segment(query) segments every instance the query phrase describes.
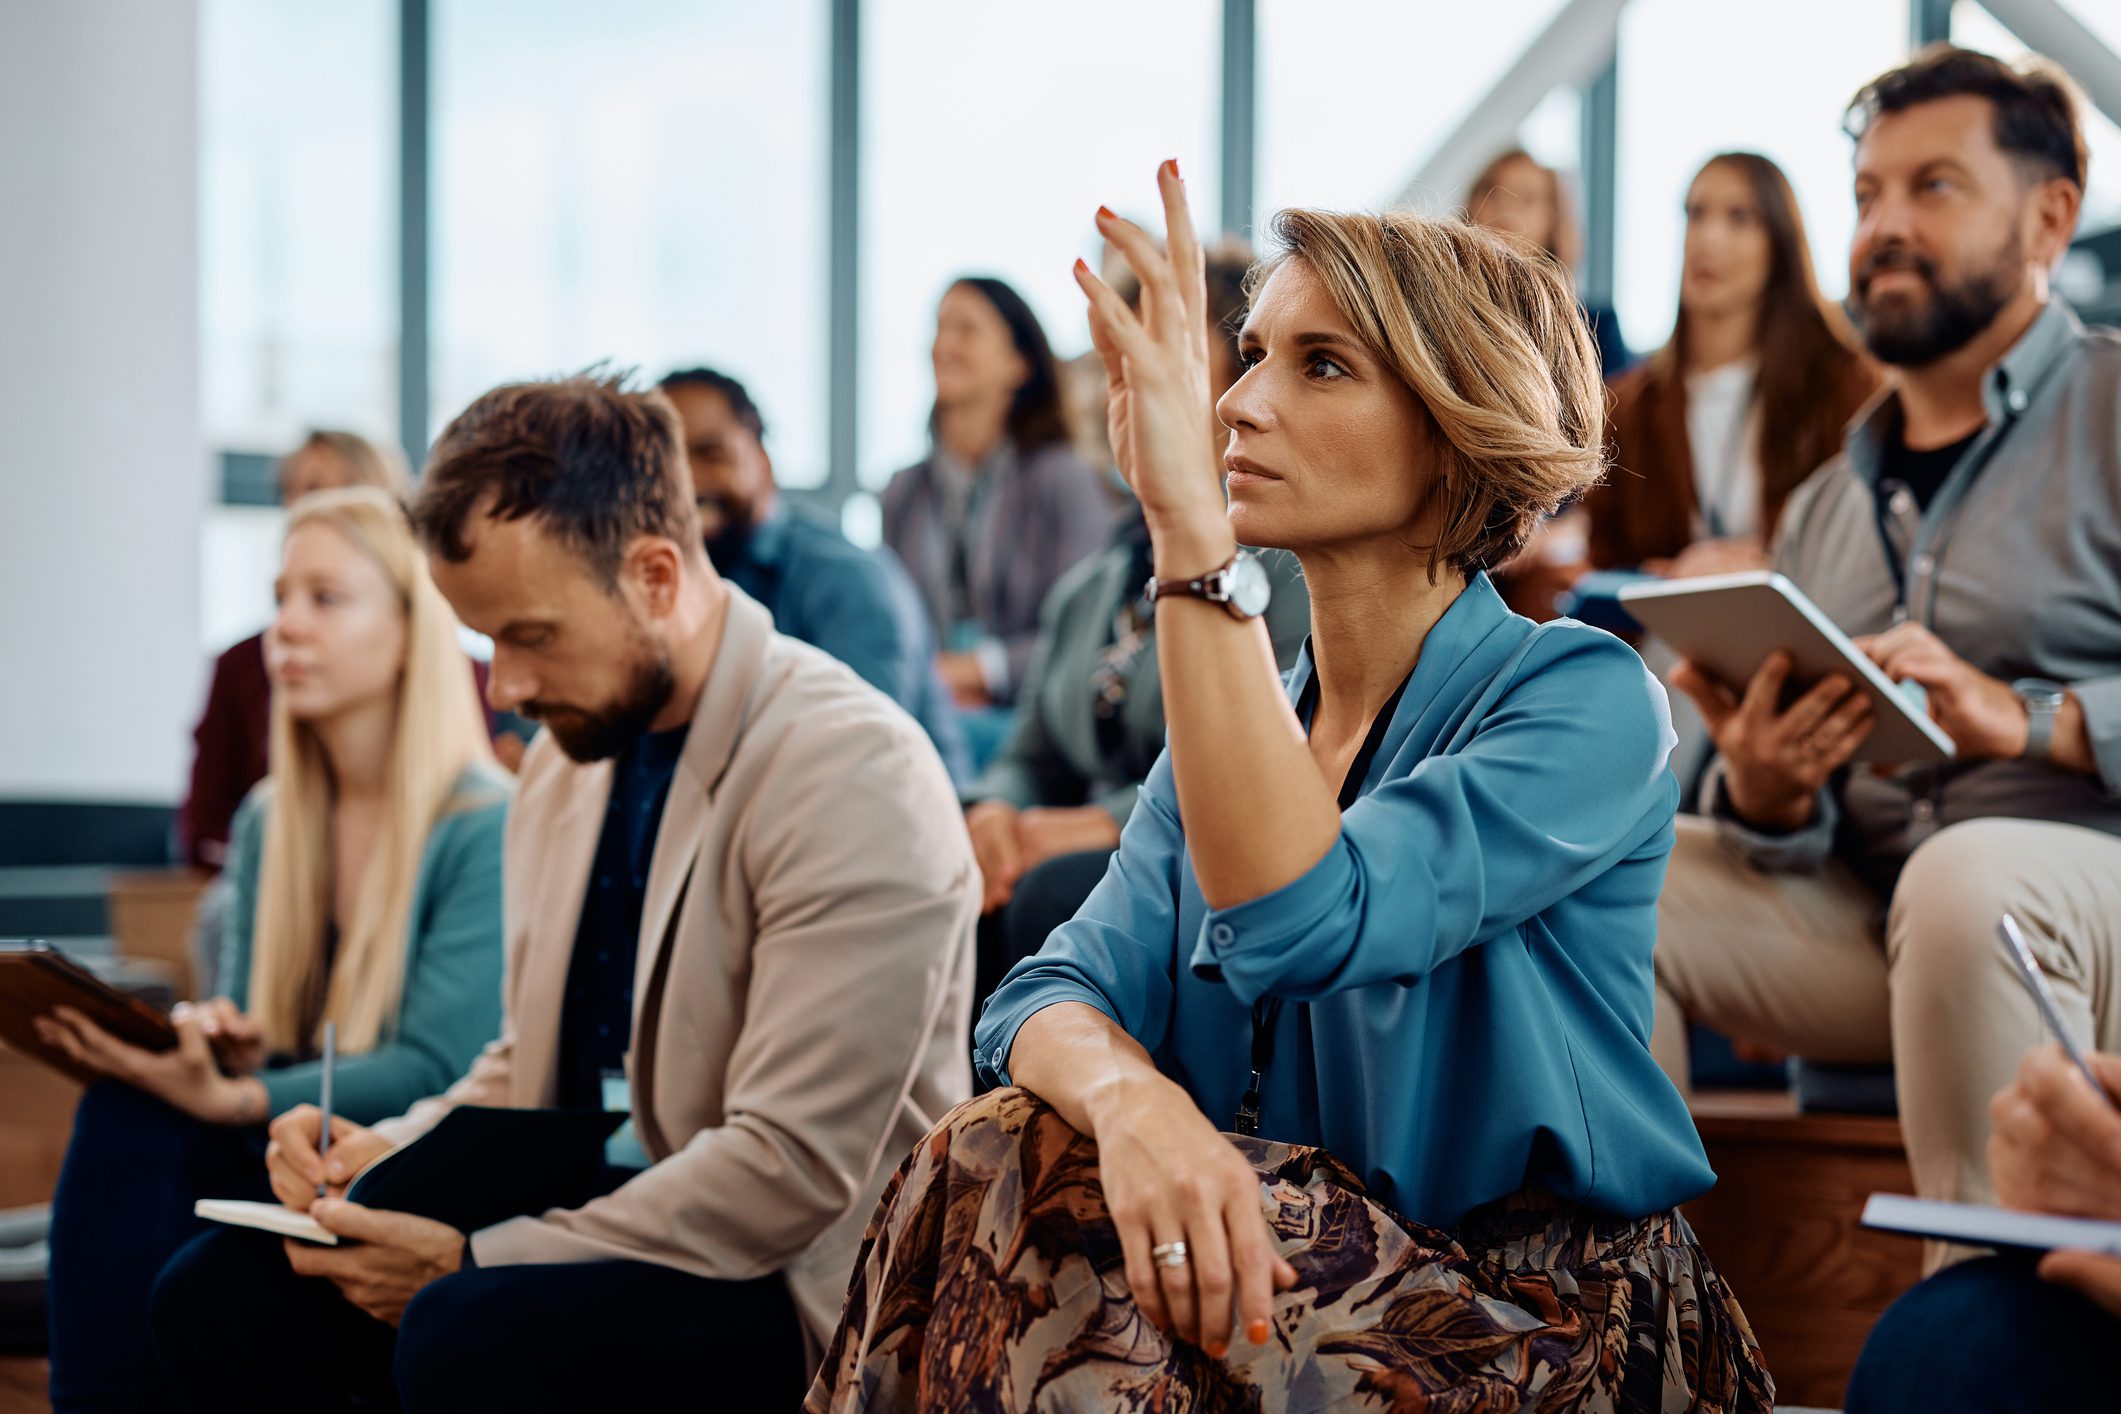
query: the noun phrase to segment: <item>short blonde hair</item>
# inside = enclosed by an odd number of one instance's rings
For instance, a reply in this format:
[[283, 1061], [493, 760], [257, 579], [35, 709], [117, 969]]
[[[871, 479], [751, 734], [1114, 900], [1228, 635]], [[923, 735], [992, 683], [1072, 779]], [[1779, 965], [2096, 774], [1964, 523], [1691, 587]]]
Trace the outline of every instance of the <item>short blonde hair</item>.
[[1253, 293], [1287, 260], [1303, 260], [1364, 344], [1416, 394], [1427, 412], [1438, 458], [1433, 502], [1440, 510], [1430, 566], [1449, 565], [1468, 575], [1504, 562], [1521, 547], [1541, 519], [1596, 483], [1602, 475], [1606, 395], [1594, 342], [1567, 276], [1551, 258], [1527, 242], [1490, 232], [1464, 221], [1405, 213], [1365, 214], [1290, 208], [1271, 222], [1276, 249], [1251, 275]]

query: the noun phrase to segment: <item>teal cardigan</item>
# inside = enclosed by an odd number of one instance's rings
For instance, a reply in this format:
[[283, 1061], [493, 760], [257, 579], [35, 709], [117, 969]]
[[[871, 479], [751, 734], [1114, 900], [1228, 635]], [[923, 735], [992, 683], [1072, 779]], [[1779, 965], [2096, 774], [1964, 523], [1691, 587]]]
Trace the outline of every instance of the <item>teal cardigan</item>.
[[[452, 1084], [500, 1029], [503, 956], [502, 909], [502, 841], [510, 784], [496, 769], [476, 766], [465, 773], [437, 820], [427, 842], [412, 904], [403, 989], [395, 1027], [373, 1050], [340, 1057], [334, 1073], [334, 1111], [361, 1125], [392, 1117]], [[269, 781], [253, 791], [234, 819], [230, 844], [231, 912], [218, 974], [225, 992], [237, 1005], [247, 1007]], [[272, 1115], [319, 1098], [321, 1067], [317, 1061], [299, 1061], [262, 1071]]]

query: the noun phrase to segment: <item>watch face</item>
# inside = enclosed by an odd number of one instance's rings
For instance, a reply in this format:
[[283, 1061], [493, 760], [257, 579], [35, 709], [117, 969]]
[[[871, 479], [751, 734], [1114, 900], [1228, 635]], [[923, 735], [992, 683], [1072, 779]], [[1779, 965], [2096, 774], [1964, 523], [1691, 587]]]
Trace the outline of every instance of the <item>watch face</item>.
[[1258, 617], [1264, 613], [1271, 598], [1271, 582], [1259, 558], [1249, 553], [1239, 553], [1230, 569], [1230, 606], [1245, 617]]
[[2041, 707], [2059, 707], [2067, 695], [2067, 688], [2059, 682], [2035, 678], [2023, 678], [2012, 683], [2012, 689], [2028, 704]]

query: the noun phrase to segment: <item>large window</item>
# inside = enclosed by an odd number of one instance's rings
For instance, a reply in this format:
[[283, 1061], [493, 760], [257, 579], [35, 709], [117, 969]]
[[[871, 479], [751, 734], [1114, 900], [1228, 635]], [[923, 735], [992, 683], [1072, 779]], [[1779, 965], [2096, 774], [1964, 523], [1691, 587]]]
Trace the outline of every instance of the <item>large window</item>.
[[[2090, 155], [2089, 183], [2079, 229], [2087, 232], [2121, 224], [2121, 130], [2110, 117], [2087, 103], [2081, 113]], [[1957, 0], [1951, 16], [1953, 42], [2011, 59], [2023, 55], [2027, 46], [1972, 0]], [[2089, 4], [2079, 0], [2072, 8], [2081, 20], [2112, 47], [2121, 53], [2121, 4]]]
[[[1259, 0], [1258, 212], [1263, 217], [1286, 205], [1372, 210], [1395, 200], [1444, 138], [1558, 13], [1562, 0], [1483, 0], [1475, 5], [1374, 0]], [[1543, 160], [1574, 167], [1572, 94], [1557, 102], [1543, 107], [1519, 138]], [[1460, 203], [1463, 191], [1421, 193], [1425, 210], [1442, 211]]]
[[953, 277], [967, 273], [999, 275], [1025, 295], [1063, 359], [1088, 348], [1087, 325], [1070, 267], [1078, 256], [1098, 260], [1092, 214], [1101, 202], [1125, 214], [1153, 217], [1155, 165], [1168, 156], [1178, 158], [1200, 226], [1212, 230], [1219, 210], [1217, 134], [1220, 6], [1211, 0], [1089, 0], [1056, 8], [993, 3], [989, 0], [927, 0], [865, 7], [862, 35], [860, 397], [860, 478], [871, 489], [923, 454], [933, 388], [929, 354], [936, 303]]
[[777, 471], [787, 485], [812, 486], [826, 479], [828, 18], [823, 0], [703, 5], [657, 0], [434, 0], [434, 231], [432, 413], [435, 430], [487, 387], [509, 379], [573, 370], [603, 359], [656, 377], [674, 365], [708, 362], [746, 381], [766, 416]]
[[1668, 339], [1677, 310], [1685, 189], [1705, 159], [1723, 150], [1749, 150], [1770, 157], [1785, 170], [1797, 194], [1824, 292], [1837, 300], [1847, 292], [1847, 252], [1854, 225], [1850, 171], [1851, 147], [1841, 128], [1846, 103], [1864, 82], [1906, 58], [1909, 16], [1904, 0], [1777, 0], [1772, 4], [1701, 4], [1696, 0], [1633, 0], [1623, 12], [1620, 32], [1616, 303], [1624, 333], [1636, 349], [1653, 348]]
[[226, 449], [275, 453], [292, 444], [304, 426], [323, 424], [389, 436], [394, 426], [397, 340], [396, 6], [387, 0], [337, 0], [331, 5], [290, 6], [275, 0], [200, 0], [200, 296], [202, 423], [210, 444]]

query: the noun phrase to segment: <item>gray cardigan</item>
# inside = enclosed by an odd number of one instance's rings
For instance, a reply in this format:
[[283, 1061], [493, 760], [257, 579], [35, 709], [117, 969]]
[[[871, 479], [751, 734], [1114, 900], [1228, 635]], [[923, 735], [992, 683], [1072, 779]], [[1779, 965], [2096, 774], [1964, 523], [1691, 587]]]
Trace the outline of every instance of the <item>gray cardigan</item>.
[[[1153, 622], [1145, 632], [1120, 717], [1114, 749], [1108, 751], [1099, 736], [1093, 675], [1112, 636], [1116, 615], [1142, 591], [1145, 576], [1136, 578], [1133, 546], [1125, 538], [1066, 574], [1047, 602], [1036, 651], [1022, 686], [1013, 727], [996, 757], [964, 792], [967, 802], [999, 798], [1019, 808], [1095, 804], [1104, 807], [1123, 828], [1132, 811], [1139, 786], [1165, 745], [1165, 723]], [[1272, 597], [1265, 617], [1280, 668], [1292, 668], [1310, 627], [1308, 596], [1293, 554], [1271, 549], [1261, 553], [1272, 583]]]
[[2082, 703], [2098, 773], [2080, 776], [2042, 762], [1984, 760], [1902, 768], [1890, 774], [1845, 770], [1823, 791], [1811, 826], [1783, 836], [1750, 830], [1728, 809], [1719, 761], [1705, 784], [1705, 805], [1727, 839], [1764, 870], [1809, 870], [1838, 855], [1883, 893], [1890, 889], [1908, 855], [1934, 832], [1961, 820], [1997, 816], [2051, 820], [2121, 834], [2121, 334], [2087, 328], [2058, 300], [2051, 303], [1983, 381], [1989, 425], [1952, 470], [1925, 512], [1906, 494], [1878, 486], [1884, 446], [1899, 426], [1898, 397], [1888, 393], [1851, 426], [1843, 453], [1826, 464], [1793, 496], [1784, 514], [1775, 563], [1847, 634], [1872, 635], [1891, 626], [1899, 591], [1893, 561], [1903, 567], [1908, 613], [1981, 672], [2006, 681], [2029, 676], [2060, 680]]
[[[970, 546], [969, 576], [973, 616], [987, 635], [1001, 644], [1007, 657], [1008, 680], [995, 695], [1002, 702], [1017, 700], [1029, 668], [1044, 602], [1063, 574], [1104, 545], [1114, 521], [1113, 501], [1096, 473], [1067, 443], [1055, 443], [1021, 456], [1006, 446], [980, 474], [995, 480], [980, 493], [988, 501], [975, 526], [976, 542]], [[897, 473], [882, 495], [883, 536], [919, 586], [941, 645], [951, 644], [948, 587], [953, 550], [937, 459], [932, 456]]]
[[[502, 997], [502, 836], [512, 783], [496, 769], [476, 766], [466, 772], [429, 833], [412, 904], [402, 995], [395, 1026], [372, 1051], [341, 1057], [334, 1068], [335, 1112], [365, 1125], [401, 1113], [416, 1101], [447, 1089], [500, 1031]], [[231, 914], [218, 975], [232, 1001], [247, 1007], [269, 779], [254, 789], [237, 814], [230, 835]], [[322, 1068], [316, 1061], [298, 1061], [262, 1071], [272, 1115], [318, 1098]]]

